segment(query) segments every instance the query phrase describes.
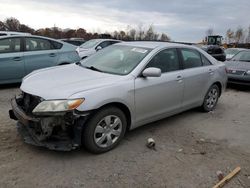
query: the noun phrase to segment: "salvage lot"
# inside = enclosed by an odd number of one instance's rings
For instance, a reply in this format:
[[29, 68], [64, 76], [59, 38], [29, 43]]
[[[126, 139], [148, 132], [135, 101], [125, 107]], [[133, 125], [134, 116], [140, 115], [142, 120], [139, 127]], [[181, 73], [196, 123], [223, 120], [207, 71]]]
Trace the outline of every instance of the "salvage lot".
[[[238, 165], [242, 168], [241, 172], [228, 183], [225, 187], [250, 187], [250, 89], [240, 90], [234, 87], [227, 90], [220, 99], [217, 107], [215, 111], [210, 113], [201, 113], [195, 109], [183, 113], [142, 127], [128, 133], [125, 138], [117, 148], [107, 153], [99, 155], [94, 155], [87, 152], [83, 149], [71, 152], [57, 152], [31, 146], [24, 144], [21, 139], [17, 134], [15, 127], [15, 121], [8, 119], [8, 111], [10, 108], [10, 98], [14, 96], [18, 91], [17, 86], [5, 86], [0, 89], [0, 172], [1, 175], [0, 182], [1, 187], [58, 187], [62, 188], [71, 187], [183, 187], [212, 187], [217, 181], [216, 171], [220, 170], [226, 175]], [[148, 149], [145, 145], [148, 137], [154, 138], [156, 142], [156, 151]]]

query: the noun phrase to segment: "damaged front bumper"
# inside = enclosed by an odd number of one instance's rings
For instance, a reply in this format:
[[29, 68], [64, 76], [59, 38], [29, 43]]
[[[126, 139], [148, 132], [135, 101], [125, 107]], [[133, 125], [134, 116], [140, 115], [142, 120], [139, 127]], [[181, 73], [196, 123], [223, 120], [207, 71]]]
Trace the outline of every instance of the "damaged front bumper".
[[52, 150], [69, 151], [77, 148], [81, 146], [82, 140], [82, 132], [83, 126], [88, 118], [89, 113], [85, 113], [83, 114], [76, 111], [65, 112], [61, 113], [53, 113], [44, 115], [36, 115], [32, 114], [32, 110], [28, 109], [29, 106], [32, 106], [31, 101], [31, 95], [30, 94], [28, 103], [23, 95], [11, 100], [12, 110], [9, 111], [9, 115], [11, 119], [17, 120], [17, 129], [19, 133], [23, 138], [25, 143], [37, 146], [45, 147]]

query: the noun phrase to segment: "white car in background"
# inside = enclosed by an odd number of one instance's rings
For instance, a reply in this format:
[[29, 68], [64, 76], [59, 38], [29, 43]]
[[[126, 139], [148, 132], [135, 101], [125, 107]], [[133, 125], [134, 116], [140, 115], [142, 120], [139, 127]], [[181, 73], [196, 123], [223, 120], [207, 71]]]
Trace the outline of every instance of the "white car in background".
[[93, 39], [84, 43], [76, 49], [81, 59], [83, 59], [91, 55], [104, 48], [113, 44], [121, 42], [122, 41], [111, 39]]
[[29, 33], [20, 32], [6, 31], [0, 31], [0, 37], [3, 36], [7, 36], [20, 35], [32, 35]]
[[226, 60], [230, 60], [237, 54], [242, 51], [244, 51], [248, 49], [240, 48], [229, 48], [225, 50], [226, 56]]

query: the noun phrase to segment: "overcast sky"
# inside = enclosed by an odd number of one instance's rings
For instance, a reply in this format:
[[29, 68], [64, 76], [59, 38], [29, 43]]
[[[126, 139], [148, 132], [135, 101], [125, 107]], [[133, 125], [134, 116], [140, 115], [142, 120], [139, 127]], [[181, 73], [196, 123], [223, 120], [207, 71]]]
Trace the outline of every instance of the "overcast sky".
[[128, 25], [135, 28], [141, 24], [147, 27], [148, 25], [153, 24], [157, 32], [166, 32], [174, 41], [180, 41], [199, 42], [205, 35], [207, 28], [213, 28], [215, 33], [224, 35], [226, 30], [230, 28], [236, 29], [239, 25], [246, 28], [250, 25], [250, 0], [72, 0], [70, 1], [64, 0], [0, 0], [0, 21], [8, 17], [16, 17], [20, 22], [36, 29], [44, 27], [52, 27], [55, 25], [61, 28], [77, 28], [81, 27], [90, 32], [111, 32], [115, 30], [126, 30]]

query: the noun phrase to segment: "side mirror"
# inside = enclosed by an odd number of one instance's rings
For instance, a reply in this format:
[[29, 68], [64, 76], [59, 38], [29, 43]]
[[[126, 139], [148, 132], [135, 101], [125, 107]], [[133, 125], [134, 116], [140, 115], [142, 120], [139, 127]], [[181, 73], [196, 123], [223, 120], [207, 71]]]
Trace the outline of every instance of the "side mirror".
[[102, 49], [102, 47], [101, 46], [97, 46], [96, 49], [96, 51], [98, 51]]
[[146, 68], [142, 73], [143, 76], [146, 77], [160, 77], [161, 75], [161, 70], [159, 68], [149, 67], [150, 68]]

